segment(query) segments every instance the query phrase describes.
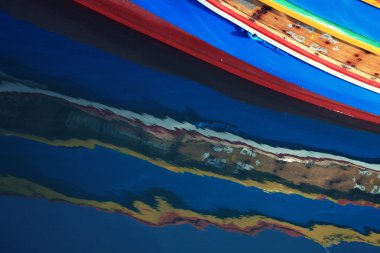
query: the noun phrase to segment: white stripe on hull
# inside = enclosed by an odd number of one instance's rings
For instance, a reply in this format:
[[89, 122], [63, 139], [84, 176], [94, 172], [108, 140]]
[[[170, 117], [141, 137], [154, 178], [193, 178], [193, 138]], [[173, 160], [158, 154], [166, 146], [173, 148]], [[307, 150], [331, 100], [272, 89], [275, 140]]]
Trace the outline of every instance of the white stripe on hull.
[[380, 94], [380, 88], [378, 88], [351, 77], [340, 72], [332, 69], [314, 60], [304, 56], [301, 54], [266, 36], [235, 18], [224, 12], [218, 8], [211, 4], [206, 0], [196, 0], [214, 12], [225, 18], [235, 24], [247, 31], [255, 35], [261, 39], [280, 49], [289, 54], [317, 68], [337, 77], [353, 84]]

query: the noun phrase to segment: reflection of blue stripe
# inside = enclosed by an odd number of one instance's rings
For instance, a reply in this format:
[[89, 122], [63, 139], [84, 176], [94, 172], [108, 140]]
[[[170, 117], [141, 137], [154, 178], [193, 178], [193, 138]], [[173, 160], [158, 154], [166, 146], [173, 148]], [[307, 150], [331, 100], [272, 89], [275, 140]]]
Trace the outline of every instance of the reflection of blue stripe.
[[[333, 1], [329, 0], [319, 0], [317, 5], [315, 1], [293, 0], [286, 0], [313, 13], [323, 18], [341, 26], [378, 41], [380, 41], [379, 25], [380, 23], [380, 11], [377, 9], [359, 0], [348, 1], [344, 0]], [[332, 9], [338, 11], [331, 11]]]
[[[247, 187], [231, 182], [210, 177], [202, 177], [190, 174], [179, 174], [168, 171], [141, 160], [110, 150], [99, 148], [92, 150], [81, 148], [66, 148], [50, 146], [14, 137], [0, 137], [1, 144], [0, 151], [0, 164], [7, 165], [0, 167], [0, 172], [6, 172], [34, 180], [68, 195], [86, 198], [90, 196], [104, 200], [103, 197], [120, 200], [125, 199], [124, 190], [143, 197], [150, 189], [159, 188], [173, 193], [194, 209], [210, 211], [222, 208], [243, 211], [255, 211], [292, 222], [305, 223], [312, 221], [326, 222], [351, 227], [363, 231], [364, 227], [380, 228], [380, 211], [374, 208], [359, 206], [341, 206], [328, 201], [317, 201], [304, 198], [296, 195], [278, 194], [267, 194], [255, 188]], [[81, 192], [89, 194], [83, 196]]]
[[249, 40], [236, 36], [231, 35], [235, 28], [233, 24], [220, 17], [201, 5], [195, 0], [174, 1], [170, 0], [160, 0], [159, 2], [147, 0], [131, 0], [135, 3], [195, 36], [228, 53], [268, 72], [298, 85], [304, 88], [331, 99], [380, 115], [380, 95], [349, 83], [334, 77], [303, 62], [293, 57], [285, 57], [280, 55], [258, 43], [253, 43]]
[[[5, 24], [0, 31], [0, 70], [18, 77], [38, 81], [52, 86], [57, 90], [63, 90], [66, 94], [76, 97], [81, 97], [128, 109], [133, 105], [133, 109], [147, 112], [153, 108], [159, 108], [155, 102], [163, 107], [161, 111], [157, 112], [163, 115], [170, 109], [180, 113], [185, 112], [189, 106], [203, 118], [222, 121], [232, 125], [236, 125], [238, 131], [263, 139], [265, 143], [277, 142], [290, 143], [295, 147], [326, 150], [333, 153], [340, 153], [347, 156], [377, 159], [380, 155], [380, 136], [362, 131], [357, 131], [290, 114], [278, 113], [261, 107], [253, 106], [237, 101], [196, 83], [173, 75], [158, 72], [119, 58], [95, 49], [79, 44], [53, 33], [46, 32], [31, 25], [14, 19], [2, 13], [0, 17], [0, 23]], [[247, 39], [252, 44], [259, 44]], [[152, 105], [146, 102], [153, 101]]]

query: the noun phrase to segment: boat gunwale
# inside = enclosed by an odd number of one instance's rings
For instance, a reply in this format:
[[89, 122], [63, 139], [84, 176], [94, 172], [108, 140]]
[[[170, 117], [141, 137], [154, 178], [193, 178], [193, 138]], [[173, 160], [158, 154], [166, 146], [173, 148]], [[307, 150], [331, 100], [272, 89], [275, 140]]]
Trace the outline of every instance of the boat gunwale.
[[376, 8], [380, 8], [380, 1], [378, 0], [360, 0], [363, 2], [367, 4], [371, 5]]
[[[135, 4], [130, 0], [126, 0], [122, 3], [111, 0], [72, 0], [75, 2], [119, 23], [153, 38], [206, 62], [253, 83], [305, 102], [333, 111], [338, 114], [342, 114], [350, 117], [380, 125], [380, 115], [366, 111], [339, 101], [334, 100], [303, 88], [300, 86], [282, 79], [257, 68], [221, 50], [179, 28], [174, 26], [165, 20]], [[185, 44], [174, 43], [172, 36], [178, 36]], [[199, 53], [199, 48], [207, 48], [206, 54], [203, 58]], [[223, 61], [219, 61], [222, 58], [214, 59], [210, 56], [215, 53], [222, 57]], [[189, 43], [192, 43], [192, 47]]]
[[380, 55], [380, 42], [357, 33], [334, 23], [316, 15], [286, 0], [257, 0], [262, 3], [267, 5], [281, 12], [306, 24], [314, 27], [322, 31], [328, 32], [331, 35], [337, 38], [364, 49], [377, 55]]
[[[346, 69], [305, 50], [284, 39], [252, 21], [235, 12], [222, 4], [221, 4], [219, 0], [197, 0], [201, 3], [207, 7], [207, 3], [211, 5], [232, 18], [246, 26], [254, 31], [253, 34], [261, 33], [263, 37], [268, 37], [269, 39], [274, 41], [275, 43], [268, 42], [268, 39], [260, 38], [271, 44], [281, 49], [287, 53], [323, 71], [353, 84], [369, 90], [380, 94], [380, 83], [355, 73], [350, 71]], [[233, 21], [217, 12], [217, 14], [227, 19], [240, 27], [242, 25], [237, 24]], [[290, 50], [284, 49], [272, 44], [279, 44], [283, 47], [287, 48]], [[317, 66], [309, 61], [315, 61], [316, 64], [323, 65], [322, 67]], [[294, 53], [301, 55], [301, 57], [294, 55]], [[337, 73], [330, 73], [333, 71]], [[293, 53], [287, 51], [293, 51]], [[332, 71], [328, 71], [330, 68]], [[241, 28], [248, 30], [243, 27]], [[309, 59], [302, 59], [307, 58]]]

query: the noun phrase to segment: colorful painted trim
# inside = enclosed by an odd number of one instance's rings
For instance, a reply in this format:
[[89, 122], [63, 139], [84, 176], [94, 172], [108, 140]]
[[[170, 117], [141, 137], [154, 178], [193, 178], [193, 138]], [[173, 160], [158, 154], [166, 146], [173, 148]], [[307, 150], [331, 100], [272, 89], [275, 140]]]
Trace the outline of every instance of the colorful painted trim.
[[128, 0], [121, 2], [113, 0], [75, 0], [75, 1], [120, 23], [191, 55], [195, 57], [254, 83], [268, 88], [284, 94], [321, 107], [353, 117], [375, 123], [380, 125], [380, 117], [375, 115], [327, 98], [323, 96], [319, 95], [276, 77], [226, 53], [191, 35], [149, 12]]
[[291, 3], [286, 0], [259, 0], [259, 1], [304, 23], [320, 30], [328, 33], [333, 36], [356, 46], [364, 49], [377, 55], [380, 55], [380, 42], [373, 40], [333, 23], [313, 14], [298, 6]]
[[248, 20], [248, 19], [236, 13], [223, 5], [217, 0], [197, 0], [201, 3], [216, 13], [242, 28], [274, 46], [299, 59], [309, 64], [326, 72], [356, 85], [380, 94], [380, 83], [351, 72], [344, 68], [321, 58], [312, 53], [308, 52], [265, 29]]
[[380, 8], [380, 1], [378, 0], [360, 0], [362, 1], [373, 6], [377, 8]]

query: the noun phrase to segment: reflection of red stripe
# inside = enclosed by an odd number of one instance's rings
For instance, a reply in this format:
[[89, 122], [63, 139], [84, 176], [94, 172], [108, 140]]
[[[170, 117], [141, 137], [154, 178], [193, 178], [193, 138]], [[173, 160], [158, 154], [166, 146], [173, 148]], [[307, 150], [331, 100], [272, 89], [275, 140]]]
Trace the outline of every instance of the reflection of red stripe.
[[165, 43], [209, 63], [229, 72], [260, 85], [307, 102], [354, 117], [375, 123], [380, 124], [380, 117], [332, 100], [306, 90], [294, 84], [290, 83], [263, 71], [224, 52], [197, 38], [149, 12], [128, 0], [122, 2], [115, 0], [73, 0], [79, 3], [125, 25]]
[[339, 66], [321, 58], [287, 41], [263, 28], [259, 26], [255, 23], [234, 12], [221, 4], [216, 0], [206, 0], [211, 4], [217, 8], [248, 26], [281, 44], [302, 55], [313, 60], [322, 64], [329, 68], [355, 79], [367, 84], [375, 87], [380, 88], [380, 83], [364, 77], [355, 73], [349, 71]]

